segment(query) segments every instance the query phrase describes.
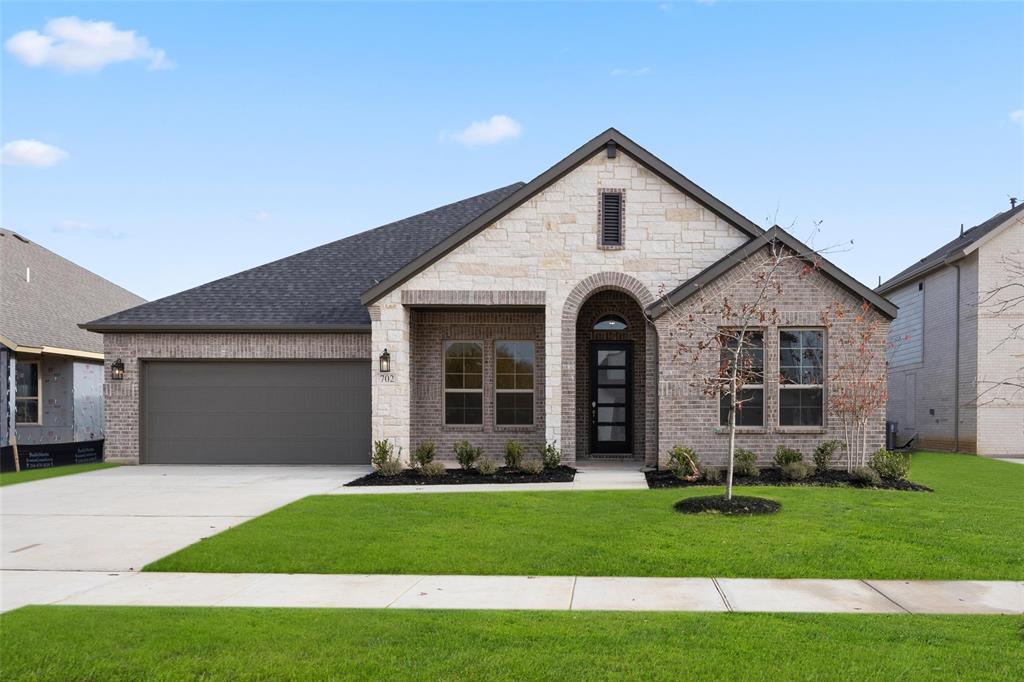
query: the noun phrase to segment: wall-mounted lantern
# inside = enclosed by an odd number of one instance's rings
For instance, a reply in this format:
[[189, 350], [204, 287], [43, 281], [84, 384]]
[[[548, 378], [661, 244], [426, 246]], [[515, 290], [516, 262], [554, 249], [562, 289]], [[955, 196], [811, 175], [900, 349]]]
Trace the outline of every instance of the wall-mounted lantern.
[[379, 358], [379, 369], [380, 373], [385, 374], [391, 372], [391, 357], [386, 347]]
[[118, 381], [123, 380], [125, 372], [125, 367], [123, 361], [119, 358], [111, 364], [111, 379]]

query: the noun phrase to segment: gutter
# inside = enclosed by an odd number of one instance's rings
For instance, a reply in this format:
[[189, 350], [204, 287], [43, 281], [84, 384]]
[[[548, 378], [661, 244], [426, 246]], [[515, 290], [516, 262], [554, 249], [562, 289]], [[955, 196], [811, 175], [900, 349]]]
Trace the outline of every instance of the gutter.
[[370, 333], [372, 325], [283, 325], [279, 326], [269, 325], [213, 325], [209, 324], [185, 325], [160, 325], [102, 324], [82, 323], [78, 327], [92, 332], [103, 333], [165, 333], [169, 332], [188, 333], [208, 332], [219, 333], [324, 333]]

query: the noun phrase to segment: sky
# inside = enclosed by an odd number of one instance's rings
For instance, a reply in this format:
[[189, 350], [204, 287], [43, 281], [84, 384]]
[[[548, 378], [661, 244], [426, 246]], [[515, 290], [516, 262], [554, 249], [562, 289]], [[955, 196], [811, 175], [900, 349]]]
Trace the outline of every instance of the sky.
[[537, 175], [595, 135], [613, 125], [730, 206], [764, 227], [777, 223], [805, 239], [820, 221], [815, 247], [832, 247], [831, 260], [868, 285], [889, 277], [974, 224], [1009, 208], [1009, 196], [1024, 198], [1024, 3], [745, 3], [724, 1], [685, 3], [500, 4], [496, 3], [11, 3], [0, 4], [0, 144], [0, 224], [151, 300], [429, 209]]

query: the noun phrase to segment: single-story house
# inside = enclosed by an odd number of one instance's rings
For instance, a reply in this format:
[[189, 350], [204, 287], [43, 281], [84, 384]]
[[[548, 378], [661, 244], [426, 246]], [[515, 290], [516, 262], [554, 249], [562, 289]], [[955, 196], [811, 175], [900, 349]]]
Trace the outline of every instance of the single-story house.
[[1024, 348], [1024, 306], [1019, 301], [1024, 274], [1024, 203], [1012, 207], [965, 231], [961, 225], [959, 235], [876, 288], [900, 307], [890, 331], [895, 340], [890, 361], [888, 419], [896, 423], [899, 442], [915, 439], [916, 446], [989, 455], [1024, 455]]
[[[742, 264], [773, 243], [807, 255], [807, 248], [777, 226], [767, 232], [615, 129], [606, 130], [529, 182], [509, 185], [85, 324], [87, 329], [105, 334], [108, 454], [119, 461], [149, 463], [368, 463], [371, 440], [390, 439], [406, 453], [423, 441], [435, 441], [441, 457], [451, 458], [453, 443], [465, 439], [499, 459], [509, 438], [532, 448], [554, 441], [567, 462], [606, 456], [656, 466], [675, 443], [694, 447], [705, 461], [721, 461], [727, 451], [720, 401], [691, 387], [673, 333], [682, 309], [708, 288], [742, 298]], [[842, 436], [827, 407], [830, 336], [821, 325], [820, 310], [836, 300], [855, 308], [866, 301], [887, 327], [896, 307], [822, 258], [809, 277], [790, 271], [791, 285], [776, 303], [786, 323], [762, 325], [764, 381], [748, 390], [758, 404], [746, 410], [739, 442], [768, 459], [780, 442], [810, 451], [820, 440]], [[779, 381], [780, 345], [790, 362], [805, 362], [803, 385]], [[870, 443], [881, 446], [884, 436], [884, 409], [870, 423]], [[123, 376], [111, 377], [109, 365], [123, 362]]]
[[81, 319], [106, 314], [145, 302], [141, 298], [12, 231], [0, 230], [0, 444], [5, 468], [13, 468], [13, 445], [16, 440], [23, 465], [33, 467], [99, 457], [105, 433], [103, 415], [103, 336], [79, 328]]

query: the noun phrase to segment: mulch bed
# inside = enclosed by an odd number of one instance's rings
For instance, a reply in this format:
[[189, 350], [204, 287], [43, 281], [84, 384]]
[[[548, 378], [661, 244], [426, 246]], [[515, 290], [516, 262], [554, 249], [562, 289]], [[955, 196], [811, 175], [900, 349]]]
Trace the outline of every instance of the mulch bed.
[[374, 472], [346, 484], [346, 486], [403, 486], [487, 484], [541, 483], [572, 482], [576, 472], [575, 468], [563, 465], [553, 469], [546, 469], [538, 474], [529, 474], [505, 467], [499, 468], [495, 474], [487, 476], [479, 474], [476, 470], [447, 469], [445, 476], [426, 477], [417, 470], [406, 469], [396, 476], [386, 477]]
[[775, 501], [763, 498], [742, 496], [734, 496], [729, 500], [719, 495], [714, 496], [690, 497], [675, 503], [674, 508], [677, 512], [694, 514], [703, 513], [709, 513], [727, 515], [763, 515], [777, 513], [781, 508], [781, 504]]
[[[933, 492], [932, 488], [905, 480], [885, 479], [877, 486], [865, 486], [844, 470], [831, 470], [821, 473], [814, 473], [800, 481], [792, 481], [783, 478], [779, 468], [762, 468], [759, 477], [734, 476], [734, 486], [814, 486], [837, 487], [854, 487], [898, 490], [903, 491], [916, 491]], [[649, 489], [717, 485], [724, 485], [725, 476], [723, 471], [722, 481], [713, 484], [702, 480], [692, 482], [680, 480], [667, 470], [646, 471], [645, 473]]]

